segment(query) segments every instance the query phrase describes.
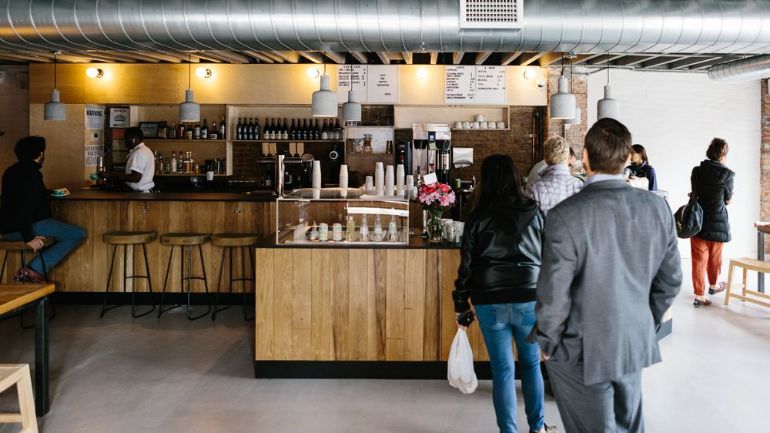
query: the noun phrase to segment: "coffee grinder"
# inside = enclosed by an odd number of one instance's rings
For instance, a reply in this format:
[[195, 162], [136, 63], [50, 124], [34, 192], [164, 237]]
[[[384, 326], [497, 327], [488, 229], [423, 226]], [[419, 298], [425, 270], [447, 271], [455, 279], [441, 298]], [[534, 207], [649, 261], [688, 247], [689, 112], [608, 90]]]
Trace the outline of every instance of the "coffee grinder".
[[430, 173], [436, 173], [439, 182], [446, 183], [450, 183], [450, 173], [452, 161], [451, 130], [448, 124], [421, 123], [419, 124], [413, 124], [413, 131], [411, 171], [410, 172], [416, 175], [424, 175]]

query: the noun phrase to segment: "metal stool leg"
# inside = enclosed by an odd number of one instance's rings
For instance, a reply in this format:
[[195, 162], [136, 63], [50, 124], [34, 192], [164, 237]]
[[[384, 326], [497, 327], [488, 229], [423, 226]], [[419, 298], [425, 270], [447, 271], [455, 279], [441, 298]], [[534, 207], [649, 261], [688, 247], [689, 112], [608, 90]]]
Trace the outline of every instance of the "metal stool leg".
[[175, 246], [172, 245], [166, 269], [163, 286], [161, 294], [159, 306], [158, 311], [158, 318], [160, 318], [163, 312], [170, 310], [175, 307], [171, 307], [166, 310], [163, 309], [164, 301], [164, 296], [166, 292], [168, 279], [171, 267], [174, 250]]
[[136, 245], [132, 244], [132, 248], [133, 268], [131, 279], [132, 279], [131, 308], [131, 313], [133, 318], [140, 318], [153, 312], [155, 308], [154, 303], [149, 310], [141, 313], [137, 313], [135, 302], [136, 286], [136, 279], [146, 279], [150, 293], [152, 292], [151, 287], [151, 283], [149, 267], [147, 262], [146, 249], [146, 245], [142, 244], [144, 254], [145, 268], [146, 273], [145, 276], [138, 276], [135, 274], [136, 270], [135, 260], [136, 262]]
[[114, 308], [117, 306], [111, 306], [110, 308], [106, 308], [107, 300], [110, 288], [111, 279], [113, 271], [114, 265], [115, 256], [117, 248], [117, 245], [113, 245], [110, 266], [108, 274], [108, 279], [106, 285], [105, 290], [100, 317], [103, 318], [104, 314], [109, 310]]
[[[249, 321], [253, 320], [256, 317], [248, 315], [247, 294], [246, 288], [249, 283], [244, 279], [243, 303], [244, 313], [244, 320]], [[243, 247], [248, 251], [248, 255], [250, 264], [251, 276], [250, 281], [255, 287], [255, 263], [254, 261], [252, 247]], [[255, 311], [255, 305], [251, 307], [252, 311]], [[244, 269], [243, 278], [246, 278]], [[256, 292], [255, 295], [255, 303], [256, 301]]]
[[5, 252], [3, 261], [2, 266], [0, 269], [0, 283], [4, 282], [3, 281], [3, 275], [4, 277], [7, 261], [8, 251], [6, 250]]
[[220, 266], [217, 282], [215, 297], [214, 308], [212, 315], [212, 321], [216, 320], [217, 313], [224, 310], [230, 306], [226, 306], [220, 309], [218, 301], [221, 290], [221, 281], [223, 274], [226, 252], [230, 247], [223, 247], [222, 250]]
[[[202, 251], [202, 247], [199, 243], [198, 248], [199, 257], [203, 276], [201, 277], [195, 277], [191, 275], [187, 274], [188, 286], [188, 320], [195, 320], [210, 314], [212, 308], [209, 289], [208, 288], [207, 278]], [[195, 316], [191, 314], [190, 298], [191, 286], [191, 281], [194, 279], [202, 279], [204, 284], [204, 289], [207, 296], [207, 308], [206, 312]], [[188, 267], [191, 274], [192, 268], [192, 258], [193, 254], [192, 247], [189, 247], [188, 258]]]

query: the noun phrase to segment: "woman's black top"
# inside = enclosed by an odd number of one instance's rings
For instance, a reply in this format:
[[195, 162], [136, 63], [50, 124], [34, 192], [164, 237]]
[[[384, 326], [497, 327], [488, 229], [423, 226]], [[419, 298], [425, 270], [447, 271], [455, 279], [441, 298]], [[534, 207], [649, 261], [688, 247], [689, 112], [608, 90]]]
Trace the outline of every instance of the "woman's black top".
[[692, 193], [698, 196], [698, 202], [702, 208], [704, 216], [702, 230], [695, 236], [706, 241], [723, 242], [729, 242], [731, 238], [728, 213], [726, 206], [727, 202], [732, 199], [735, 173], [724, 165], [716, 161], [710, 160], [705, 160], [698, 166], [693, 168], [691, 176]]

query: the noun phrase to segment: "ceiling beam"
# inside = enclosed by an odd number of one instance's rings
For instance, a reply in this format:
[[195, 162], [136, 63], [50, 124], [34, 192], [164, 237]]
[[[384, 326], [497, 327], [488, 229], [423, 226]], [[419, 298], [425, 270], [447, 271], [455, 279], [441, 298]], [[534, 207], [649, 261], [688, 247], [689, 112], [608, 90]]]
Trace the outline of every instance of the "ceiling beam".
[[452, 62], [455, 66], [456, 65], [460, 64], [465, 53], [463, 52], [454, 52], [452, 55]]
[[475, 59], [474, 61], [476, 65], [480, 65], [482, 64], [491, 56], [492, 52], [480, 52], [476, 54]]
[[301, 51], [300, 50], [299, 55], [309, 60], [313, 63], [319, 64], [324, 63], [323, 55], [319, 53], [313, 52]]
[[265, 51], [260, 53], [272, 59], [273, 59], [274, 62], [279, 63], [284, 63], [285, 61], [286, 60], [282, 57], [272, 52], [268, 51]]
[[390, 64], [390, 59], [387, 54], [388, 53], [382, 52], [376, 52], [377, 55], [383, 64]]
[[428, 54], [430, 54], [430, 64], [432, 65], [436, 65], [438, 60], [438, 52], [434, 51], [432, 51]]
[[298, 53], [293, 51], [275, 51], [274, 53], [285, 60], [290, 63], [298, 63], [299, 61], [299, 57], [300, 57]]
[[633, 55], [627, 55], [615, 62], [615, 64], [621, 66], [635, 66], [644, 62], [661, 56], [657, 55]]
[[501, 65], [508, 65], [519, 57], [524, 53], [520, 51], [516, 51], [518, 52], [514, 52], [508, 53], [503, 55], [501, 59]]
[[583, 63], [601, 56], [602, 56], [606, 55], [604, 53], [601, 53], [597, 54], [593, 54], [579, 55], [574, 59], [572, 60], [572, 64], [575, 65]]
[[731, 55], [726, 55], [728, 56], [723, 56], [717, 59], [711, 60], [710, 61], [698, 64], [697, 66], [688, 68], [688, 70], [693, 71], [700, 71], [708, 68], [715, 65], [725, 63], [736, 60], [740, 58], [739, 56]]
[[[115, 63], [128, 63], [135, 62], [138, 60], [122, 53], [114, 52], [106, 52], [108, 53], [92, 51], [90, 52], [76, 52], [72, 54], [78, 55], [82, 55], [83, 57], [91, 59], [98, 62]], [[140, 61], [148, 61], [147, 59], [143, 59]], [[152, 61], [157, 64], [158, 60], [157, 60]]]
[[413, 53], [409, 52], [402, 52], [401, 54], [405, 63], [410, 65], [413, 64]]
[[591, 65], [598, 65], [610, 62], [610, 63], [629, 56], [628, 54], [607, 54], [602, 56], [591, 59], [586, 62]]
[[156, 52], [136, 51], [138, 52], [124, 53], [125, 54], [130, 54], [136, 57], [141, 57], [149, 59], [153, 59], [162, 62], [175, 63], [179, 63], [182, 61], [179, 57]]
[[547, 67], [552, 64], [562, 59], [562, 54], [555, 52], [549, 52], [540, 57], [539, 62], [540, 67]]
[[49, 58], [37, 55], [26, 55], [14, 53], [2, 52], [0, 54], [0, 58], [15, 61], [27, 63], [28, 62], [34, 62], [49, 63], [53, 61]]
[[199, 63], [202, 61], [214, 63], [221, 63], [225, 61], [221, 58], [209, 52], [197, 52], [189, 57], [192, 63]]
[[527, 53], [523, 54], [520, 58], [520, 66], [527, 66], [532, 63], [536, 61], [542, 57], [546, 54], [545, 52], [541, 52], [539, 53]]
[[675, 62], [670, 65], [670, 69], [675, 70], [680, 70], [689, 69], [694, 66], [705, 63], [717, 60], [722, 60], [723, 56], [719, 55], [717, 56], [693, 57]]
[[346, 58], [345, 53], [340, 53], [328, 51], [327, 51], [323, 53], [325, 56], [329, 58], [333, 61], [338, 64], [345, 64], [346, 62]]
[[257, 60], [262, 63], [267, 63], [271, 64], [275, 63], [275, 60], [259, 52], [251, 50], [245, 50], [244, 53], [245, 54]]
[[354, 51], [350, 52], [350, 53], [358, 62], [362, 64], [366, 64], [368, 63], [368, 59], [365, 53]]
[[675, 57], [661, 56], [647, 61], [640, 64], [640, 69], [647, 69], [658, 68], [687, 58], [689, 57], [685, 55]]

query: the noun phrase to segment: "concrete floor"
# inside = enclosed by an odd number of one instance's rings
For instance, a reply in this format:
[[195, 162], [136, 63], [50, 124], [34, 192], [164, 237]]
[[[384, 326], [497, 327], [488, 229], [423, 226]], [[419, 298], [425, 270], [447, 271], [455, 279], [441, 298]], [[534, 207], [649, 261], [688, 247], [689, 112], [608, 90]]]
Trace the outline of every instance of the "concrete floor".
[[[491, 383], [483, 381], [475, 394], [463, 396], [444, 381], [317, 380], [255, 380], [252, 376], [252, 323], [244, 324], [237, 309], [221, 314], [216, 323], [206, 320], [187, 322], [181, 311], [165, 315], [161, 321], [151, 317], [132, 320], [126, 309], [111, 311], [103, 321], [98, 318], [98, 306], [60, 306], [51, 327], [52, 411], [39, 421], [42, 433], [182, 432], [186, 433], [253, 432], [335, 432], [497, 432], [491, 400]], [[662, 343], [664, 362], [647, 370], [644, 376], [645, 415], [648, 432], [667, 433], [680, 431], [699, 432], [768, 431], [766, 417], [767, 391], [770, 386], [770, 311], [738, 302], [726, 308], [717, 304], [707, 309], [693, 310], [690, 296], [686, 292], [676, 301], [674, 333]], [[33, 361], [33, 330], [21, 330], [17, 319], [0, 322], [0, 363], [20, 363]], [[561, 426], [555, 403], [549, 399], [546, 405], [546, 422]], [[6, 392], [0, 399], [0, 413], [14, 408], [15, 392]], [[0, 427], [0, 433], [19, 431], [15, 426]], [[527, 426], [522, 412], [519, 426]]]

